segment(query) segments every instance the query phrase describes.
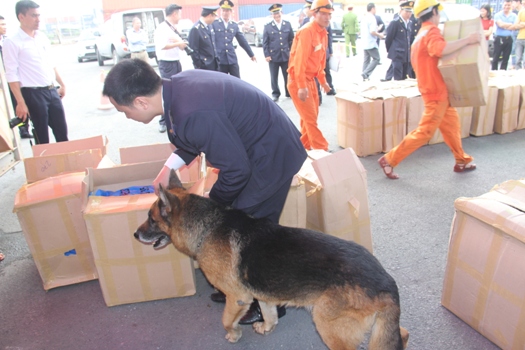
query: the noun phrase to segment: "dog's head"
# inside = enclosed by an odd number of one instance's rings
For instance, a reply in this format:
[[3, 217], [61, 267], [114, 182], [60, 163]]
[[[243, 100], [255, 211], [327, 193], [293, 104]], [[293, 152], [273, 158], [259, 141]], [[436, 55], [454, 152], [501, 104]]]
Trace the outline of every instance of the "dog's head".
[[145, 244], [152, 244], [153, 248], [157, 250], [163, 248], [172, 242], [170, 236], [170, 232], [174, 229], [173, 225], [177, 222], [176, 216], [180, 213], [181, 197], [187, 194], [173, 169], [170, 174], [170, 178], [168, 187], [159, 186], [159, 197], [151, 207], [148, 213], [148, 219], [141, 225], [138, 228], [134, 235], [137, 240]]

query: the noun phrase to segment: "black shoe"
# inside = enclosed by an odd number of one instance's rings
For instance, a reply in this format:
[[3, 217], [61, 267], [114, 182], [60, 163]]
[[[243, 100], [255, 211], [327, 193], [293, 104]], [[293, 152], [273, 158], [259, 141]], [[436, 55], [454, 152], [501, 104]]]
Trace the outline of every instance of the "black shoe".
[[284, 95], [288, 98], [292, 97], [288, 94]]
[[220, 291], [219, 291], [212, 293], [210, 297], [212, 301], [219, 303], [224, 303], [226, 302], [226, 298], [225, 294]]
[[273, 96], [272, 99], [274, 102], [278, 102], [279, 101], [279, 97], [277, 96]]
[[[238, 324], [252, 324], [256, 322], [263, 322], [264, 320], [261, 313], [258, 301], [254, 300], [250, 306], [249, 310], [247, 312], [241, 319]], [[280, 318], [286, 315], [286, 308], [283, 306], [278, 306], [277, 309], [278, 318]]]
[[337, 94], [336, 93], [334, 89], [331, 89], [326, 95], [332, 96]]
[[31, 139], [35, 137], [28, 131], [27, 127], [20, 127], [19, 129], [20, 137], [23, 139]]
[[381, 82], [385, 82], [390, 81], [390, 79], [380, 79]]

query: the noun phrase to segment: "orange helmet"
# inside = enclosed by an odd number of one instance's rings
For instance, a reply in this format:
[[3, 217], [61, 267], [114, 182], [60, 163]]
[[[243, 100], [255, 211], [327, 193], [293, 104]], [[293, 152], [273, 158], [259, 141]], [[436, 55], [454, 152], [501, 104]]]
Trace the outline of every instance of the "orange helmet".
[[333, 6], [331, 1], [329, 0], [314, 0], [311, 6], [311, 11], [318, 11], [327, 13], [331, 13], [334, 12]]

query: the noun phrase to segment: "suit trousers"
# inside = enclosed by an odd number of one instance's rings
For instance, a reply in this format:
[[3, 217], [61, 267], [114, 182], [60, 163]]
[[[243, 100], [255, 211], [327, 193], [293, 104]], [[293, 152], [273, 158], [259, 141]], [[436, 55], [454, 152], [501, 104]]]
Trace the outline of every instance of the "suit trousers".
[[290, 97], [287, 86], [288, 84], [288, 75], [287, 71], [288, 67], [288, 61], [284, 62], [278, 62], [270, 61], [269, 64], [271, 79], [272, 97], [280, 97], [281, 93], [279, 86], [278, 80], [279, 68], [281, 69], [284, 80], [285, 86], [285, 93], [286, 97]]
[[240, 209], [244, 212], [256, 218], [268, 218], [272, 223], [278, 224], [288, 194], [290, 189], [291, 183], [293, 178], [291, 178], [284, 182], [283, 186], [275, 193], [269, 198], [263, 202], [256, 205], [248, 208]]
[[395, 167], [408, 156], [420, 147], [428, 143], [437, 129], [439, 128], [447, 145], [451, 150], [455, 158], [456, 164], [467, 164], [474, 159], [464, 152], [462, 147], [460, 122], [458, 114], [455, 108], [451, 107], [448, 101], [428, 101], [424, 103], [425, 108], [421, 119], [417, 128], [407, 135], [400, 144], [388, 152], [385, 157], [390, 166]]
[[296, 81], [292, 80], [289, 81], [288, 88], [293, 102], [300, 116], [301, 141], [306, 150], [317, 149], [328, 150], [328, 143], [319, 129], [317, 123], [319, 108], [319, 98], [315, 79], [307, 80], [308, 96], [305, 101], [301, 101], [298, 96], [299, 87]]
[[[179, 60], [169, 61], [163, 60], [159, 60], [158, 63], [159, 71], [161, 78], [168, 79], [170, 79], [172, 76], [177, 74], [181, 72], [182, 70], [181, 64]], [[159, 124], [164, 125], [165, 125], [165, 115], [163, 114], [159, 120]]]
[[231, 64], [227, 65], [221, 64], [219, 66], [219, 71], [224, 73], [229, 74], [238, 78], [240, 78], [240, 73], [239, 66], [236, 62], [235, 64]]
[[364, 79], [369, 79], [370, 76], [380, 61], [380, 57], [379, 50], [376, 48], [371, 48], [373, 49], [368, 49], [364, 50], [364, 57], [363, 70], [362, 75]]
[[27, 87], [21, 89], [25, 102], [27, 106], [32, 124], [34, 128], [34, 136], [37, 144], [45, 144], [49, 143], [49, 133], [48, 126], [52, 129], [56, 142], [68, 141], [68, 130], [62, 101], [55, 88], [40, 88], [36, 89]]

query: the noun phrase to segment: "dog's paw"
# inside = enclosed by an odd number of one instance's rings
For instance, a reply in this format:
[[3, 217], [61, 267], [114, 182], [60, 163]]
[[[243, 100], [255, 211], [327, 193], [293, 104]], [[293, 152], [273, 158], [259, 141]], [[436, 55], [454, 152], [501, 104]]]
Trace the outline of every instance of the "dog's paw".
[[242, 331], [240, 330], [233, 330], [229, 332], [228, 332], [225, 337], [230, 343], [235, 343], [240, 339], [242, 335]]
[[264, 335], [265, 333], [269, 333], [273, 331], [275, 327], [275, 324], [271, 325], [267, 324], [264, 322], [257, 322], [252, 325], [254, 330], [258, 333]]

